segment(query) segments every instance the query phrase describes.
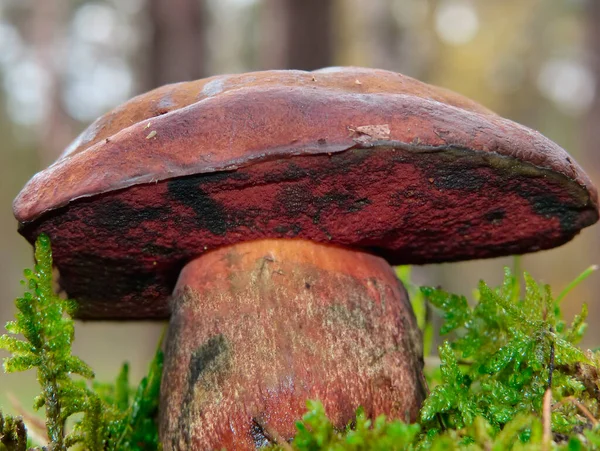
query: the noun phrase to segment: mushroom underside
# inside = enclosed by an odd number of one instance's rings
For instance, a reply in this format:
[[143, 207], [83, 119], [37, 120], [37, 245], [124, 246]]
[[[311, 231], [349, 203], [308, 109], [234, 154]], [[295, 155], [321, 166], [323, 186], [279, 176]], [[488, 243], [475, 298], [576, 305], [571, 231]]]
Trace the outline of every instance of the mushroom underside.
[[584, 187], [560, 174], [490, 152], [480, 152], [453, 148], [424, 151], [417, 146], [413, 148], [374, 147], [367, 149], [354, 149], [331, 155], [301, 156], [262, 162], [232, 171], [182, 177], [163, 182], [140, 185], [78, 200], [21, 226], [20, 232], [32, 243], [39, 233], [47, 233], [53, 241], [55, 262], [61, 274], [61, 286], [81, 303], [77, 317], [101, 319], [168, 318], [168, 301], [180, 271], [187, 262], [205, 252], [231, 243], [268, 238], [295, 238], [347, 246], [377, 253], [393, 264], [451, 261], [524, 253], [554, 247], [572, 239], [580, 229], [595, 222], [598, 214]]

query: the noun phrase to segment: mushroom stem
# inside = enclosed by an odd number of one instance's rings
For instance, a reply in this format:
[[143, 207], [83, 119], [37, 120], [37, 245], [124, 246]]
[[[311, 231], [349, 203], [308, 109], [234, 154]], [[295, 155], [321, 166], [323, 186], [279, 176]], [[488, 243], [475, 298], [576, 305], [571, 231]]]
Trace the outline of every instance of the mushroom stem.
[[415, 420], [424, 395], [421, 374], [423, 364], [421, 337], [405, 290], [385, 260], [364, 252], [299, 240], [265, 240], [238, 244], [214, 250], [191, 262], [183, 269], [174, 292], [161, 397], [160, 432], [165, 450], [214, 449], [256, 449], [273, 441], [290, 440], [295, 432], [295, 423], [305, 410], [307, 398], [322, 401], [335, 426], [342, 428], [349, 423], [360, 405], [370, 417], [383, 414], [409, 421]]

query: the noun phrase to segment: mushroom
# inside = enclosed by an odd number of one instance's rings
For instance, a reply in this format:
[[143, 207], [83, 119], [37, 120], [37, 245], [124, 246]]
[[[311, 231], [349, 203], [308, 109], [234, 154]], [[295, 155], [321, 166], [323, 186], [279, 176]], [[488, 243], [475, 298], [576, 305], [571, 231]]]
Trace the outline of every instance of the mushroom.
[[598, 219], [597, 192], [584, 172], [565, 151], [535, 131], [502, 118], [464, 97], [392, 72], [357, 68], [329, 68], [313, 72], [271, 71], [217, 77], [165, 86], [133, 99], [97, 120], [48, 168], [33, 177], [15, 200], [14, 211], [22, 233], [31, 243], [42, 232], [50, 236], [62, 288], [79, 302], [79, 319], [170, 319], [161, 397], [160, 430], [165, 449], [253, 449], [275, 440], [289, 440], [307, 398], [320, 398], [337, 426], [344, 427], [360, 404], [369, 415], [386, 414], [412, 422], [424, 397], [421, 339], [405, 291], [388, 264], [422, 264], [519, 254], [562, 245]]

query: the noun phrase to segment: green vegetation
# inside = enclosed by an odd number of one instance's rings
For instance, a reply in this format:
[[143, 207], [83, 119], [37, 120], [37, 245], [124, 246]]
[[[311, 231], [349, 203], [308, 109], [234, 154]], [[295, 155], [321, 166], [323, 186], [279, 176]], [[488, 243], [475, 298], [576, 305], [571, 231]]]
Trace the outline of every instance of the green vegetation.
[[[35, 368], [42, 391], [34, 403], [35, 410], [45, 406], [46, 432], [53, 451], [63, 451], [77, 444], [88, 450], [155, 450], [158, 446], [158, 435], [155, 423], [162, 366], [162, 354], [159, 350], [150, 367], [148, 376], [143, 379], [135, 392], [130, 386], [128, 379], [128, 366], [124, 365], [115, 383], [111, 385], [90, 383], [94, 376], [92, 370], [78, 357], [72, 355], [71, 348], [74, 335], [74, 323], [72, 317], [76, 304], [71, 300], [63, 299], [56, 295], [52, 286], [52, 256], [49, 238], [43, 235], [36, 242], [34, 269], [24, 271], [26, 294], [16, 300], [17, 311], [16, 320], [7, 324], [6, 329], [9, 333], [0, 337], [0, 347], [9, 351], [12, 355], [4, 360], [4, 368], [6, 372], [24, 371]], [[25, 449], [22, 422], [7, 416], [0, 424], [0, 449], [16, 450]], [[67, 421], [75, 414], [82, 415], [67, 434]], [[18, 339], [19, 333], [25, 339]]]
[[[600, 430], [597, 419], [600, 414], [600, 352], [583, 351], [576, 346], [585, 332], [586, 307], [569, 325], [562, 318], [560, 304], [574, 284], [554, 298], [548, 286], [538, 284], [528, 274], [524, 274], [524, 287], [507, 268], [502, 286], [493, 288], [480, 281], [473, 306], [463, 297], [432, 288], [415, 288], [408, 280], [411, 270], [402, 267], [399, 272], [411, 293], [419, 325], [424, 330], [426, 351], [432, 347], [433, 329], [429, 320], [431, 305], [442, 313], [443, 319], [440, 333], [450, 337], [439, 349], [439, 363], [426, 371], [431, 391], [421, 410], [419, 424], [410, 425], [380, 417], [371, 421], [359, 408], [355, 421], [343, 432], [333, 428], [320, 402], [308, 401], [308, 412], [297, 425], [298, 431], [292, 443], [280, 443], [272, 449], [319, 450], [539, 450], [562, 449], [571, 451], [600, 448]], [[158, 351], [146, 377], [134, 392], [128, 381], [128, 366], [124, 365], [114, 384], [94, 384], [92, 370], [80, 359], [72, 354], [74, 302], [57, 297], [52, 288], [52, 257], [48, 238], [41, 235], [36, 244], [36, 268], [25, 271], [26, 294], [16, 301], [18, 311], [15, 321], [6, 325], [8, 334], [0, 337], [0, 346], [12, 353], [3, 363], [7, 372], [36, 369], [42, 391], [33, 404], [35, 408], [45, 407], [47, 436], [53, 450], [65, 450], [77, 444], [81, 450], [154, 450], [159, 448], [156, 423], [162, 356]], [[24, 450], [28, 447], [25, 429], [22, 420], [0, 416], [0, 450]], [[590, 268], [576, 279], [577, 284], [591, 273]], [[79, 413], [77, 420], [67, 421]]]
[[25, 451], [28, 447], [26, 429], [22, 419], [18, 418], [14, 418], [9, 416], [5, 417], [0, 412], [0, 451]]
[[[446, 342], [440, 347], [441, 371], [441, 383], [434, 388], [422, 408], [421, 417], [423, 424], [435, 423], [440, 414], [444, 428], [461, 428], [471, 425], [476, 417], [483, 417], [494, 430], [499, 430], [518, 414], [541, 412], [543, 398], [547, 388], [552, 387], [554, 400], [574, 396], [595, 412], [598, 408], [598, 402], [593, 393], [589, 393], [582, 381], [577, 379], [577, 367], [593, 365], [589, 358], [575, 345], [583, 336], [586, 307], [569, 328], [562, 319], [559, 304], [553, 300], [549, 286], [541, 286], [525, 273], [525, 298], [520, 299], [517, 279], [506, 268], [504, 283], [500, 288], [492, 289], [480, 281], [478, 302], [472, 309], [465, 298], [430, 288], [421, 289], [432, 304], [443, 311], [445, 321], [441, 329], [442, 335], [457, 330], [461, 333], [451, 342]], [[571, 433], [575, 426], [584, 426], [588, 421], [571, 414], [571, 406], [563, 406], [552, 413], [552, 431], [565, 434]]]

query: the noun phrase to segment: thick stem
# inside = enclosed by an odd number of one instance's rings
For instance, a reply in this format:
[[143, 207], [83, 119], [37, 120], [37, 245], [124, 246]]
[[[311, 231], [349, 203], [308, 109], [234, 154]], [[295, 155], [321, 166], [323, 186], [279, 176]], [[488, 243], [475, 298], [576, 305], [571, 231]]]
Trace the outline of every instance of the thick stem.
[[421, 374], [423, 364], [421, 338], [405, 291], [388, 264], [381, 258], [362, 252], [297, 240], [265, 240], [239, 244], [210, 252], [188, 264], [182, 272], [173, 297], [172, 315], [167, 342], [165, 369], [162, 383], [160, 425], [164, 449], [253, 449], [268, 444], [273, 434], [288, 441], [295, 433], [295, 423], [304, 412], [307, 398], [321, 400], [335, 426], [342, 428], [352, 419], [359, 405], [372, 417], [382, 413], [406, 420], [415, 420], [424, 395]]

